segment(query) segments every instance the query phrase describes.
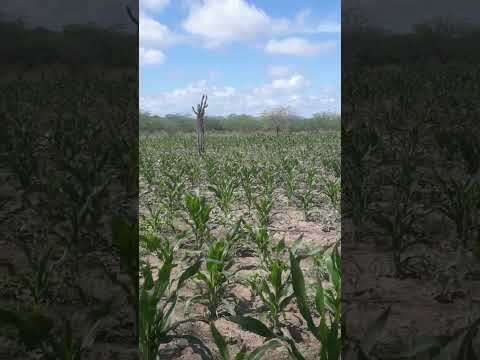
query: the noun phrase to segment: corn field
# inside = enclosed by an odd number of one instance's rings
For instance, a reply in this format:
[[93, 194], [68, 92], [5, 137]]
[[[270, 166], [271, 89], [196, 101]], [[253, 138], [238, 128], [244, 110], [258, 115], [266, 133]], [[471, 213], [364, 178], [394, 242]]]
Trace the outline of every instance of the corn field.
[[197, 154], [194, 135], [157, 135], [140, 137], [140, 278], [139, 301], [139, 341], [142, 359], [258, 359], [269, 356], [278, 359], [340, 359], [342, 344], [341, 329], [340, 206], [340, 132], [320, 132], [273, 135], [265, 134], [234, 135], [214, 134], [207, 136], [205, 153], [201, 158]]

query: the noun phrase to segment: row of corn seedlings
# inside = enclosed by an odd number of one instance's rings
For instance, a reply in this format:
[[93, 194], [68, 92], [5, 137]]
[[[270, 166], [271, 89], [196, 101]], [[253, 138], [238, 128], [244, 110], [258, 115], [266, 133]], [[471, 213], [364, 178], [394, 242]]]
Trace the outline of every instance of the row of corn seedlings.
[[[259, 359], [276, 348], [294, 359], [341, 359], [340, 252], [338, 244], [313, 264], [306, 277], [300, 265], [323, 249], [304, 249], [301, 236], [291, 248], [278, 235], [272, 225], [277, 214], [287, 209], [298, 211], [306, 222], [321, 222], [321, 210], [330, 212], [338, 222], [340, 199], [340, 138], [336, 133], [271, 136], [266, 134], [209, 136], [206, 154], [200, 159], [191, 145], [192, 135], [165, 136], [159, 135], [140, 138], [141, 173], [140, 232], [142, 236], [140, 303], [145, 302], [145, 315], [140, 315], [143, 359], [160, 359], [167, 343], [185, 340], [205, 358], [238, 359]], [[297, 307], [306, 324], [305, 329], [319, 345], [319, 353], [305, 355], [304, 351], [286, 331], [286, 314], [292, 306]], [[262, 338], [262, 345], [254, 349], [244, 344], [235, 351], [217, 325], [221, 319], [237, 324], [244, 330]], [[258, 306], [261, 317], [245, 312], [232, 290], [237, 285], [245, 286]], [[240, 260], [247, 253], [259, 262], [246, 278], [237, 277]], [[188, 331], [188, 323], [208, 323], [209, 339]], [[312, 275], [321, 273], [320, 266], [326, 269], [323, 277], [318, 276], [312, 281]], [[152, 255], [158, 268], [154, 271], [151, 264]]]

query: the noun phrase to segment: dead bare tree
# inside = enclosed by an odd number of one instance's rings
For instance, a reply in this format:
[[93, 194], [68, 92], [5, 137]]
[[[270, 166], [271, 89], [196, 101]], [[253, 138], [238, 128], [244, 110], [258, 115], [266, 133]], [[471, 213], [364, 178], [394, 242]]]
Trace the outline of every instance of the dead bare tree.
[[277, 136], [281, 130], [287, 129], [291, 121], [294, 116], [291, 112], [289, 108], [284, 106], [280, 106], [268, 111], [264, 111], [261, 116], [264, 121], [267, 128], [271, 129], [275, 129]]
[[205, 132], [204, 119], [205, 111], [208, 106], [207, 101], [208, 98], [206, 94], [202, 95], [201, 103], [197, 105], [197, 111], [192, 105], [192, 110], [196, 115], [196, 119], [197, 141], [197, 148], [199, 156], [203, 155], [205, 148], [204, 139], [205, 141]]

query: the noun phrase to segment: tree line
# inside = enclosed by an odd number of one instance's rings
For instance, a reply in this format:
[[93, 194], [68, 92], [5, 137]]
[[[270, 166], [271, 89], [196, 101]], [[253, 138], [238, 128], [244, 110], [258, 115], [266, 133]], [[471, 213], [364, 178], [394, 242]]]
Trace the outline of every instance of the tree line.
[[[341, 119], [339, 114], [325, 113], [318, 113], [306, 118], [293, 114], [285, 108], [281, 108], [268, 111], [266, 111], [259, 116], [255, 116], [242, 114], [233, 114], [226, 116], [205, 116], [204, 125], [207, 131], [232, 132], [248, 132], [271, 131], [278, 133], [283, 132], [311, 131], [324, 130], [340, 130], [341, 126]], [[194, 118], [188, 114], [169, 114], [162, 116], [155, 115], [141, 111], [139, 118], [139, 129], [141, 133], [151, 133], [158, 132], [177, 133], [182, 132], [187, 133], [196, 131], [196, 123]]]

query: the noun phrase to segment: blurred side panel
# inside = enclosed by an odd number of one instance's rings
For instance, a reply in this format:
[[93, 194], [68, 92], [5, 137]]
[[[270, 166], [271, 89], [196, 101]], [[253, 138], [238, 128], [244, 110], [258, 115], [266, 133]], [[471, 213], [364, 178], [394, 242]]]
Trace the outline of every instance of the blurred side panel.
[[480, 38], [480, 3], [472, 1], [353, 1], [345, 0], [342, 4], [342, 163], [342, 252], [344, 324], [344, 359], [387, 359], [395, 356], [406, 359], [425, 358], [473, 359], [479, 357], [479, 345], [476, 335], [479, 324], [480, 236], [479, 126], [480, 72], [480, 52], [477, 45]]
[[4, 0], [0, 8], [0, 62], [3, 70], [0, 75], [0, 116], [2, 127], [0, 134], [0, 277], [0, 359], [137, 359], [138, 239], [138, 28], [126, 11], [128, 4], [134, 19], [139, 10], [136, 2], [105, 0], [70, 1], [50, 0], [40, 2]]

